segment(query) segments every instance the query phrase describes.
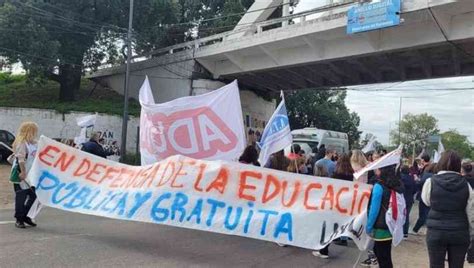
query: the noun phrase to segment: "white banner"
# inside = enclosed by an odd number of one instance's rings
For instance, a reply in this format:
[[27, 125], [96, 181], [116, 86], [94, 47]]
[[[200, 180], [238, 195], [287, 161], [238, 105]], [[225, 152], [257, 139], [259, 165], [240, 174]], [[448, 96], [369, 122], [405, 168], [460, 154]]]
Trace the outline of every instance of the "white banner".
[[142, 165], [152, 164], [173, 155], [183, 155], [191, 158], [213, 160], [236, 160], [245, 148], [245, 136], [239, 92], [236, 81], [219, 89], [203, 95], [185, 97], [161, 104], [155, 104], [148, 79], [146, 78], [140, 90], [139, 97], [142, 108], [140, 122], [140, 148]]
[[371, 170], [373, 170], [377, 169], [396, 164], [400, 164], [400, 159], [402, 154], [403, 146], [404, 145], [400, 145], [398, 148], [388, 153], [377, 160], [369, 164], [354, 174], [355, 179], [357, 179], [363, 175], [365, 173]]
[[344, 236], [351, 237], [361, 250], [367, 243], [367, 237], [365, 233], [366, 209], [370, 194], [370, 185], [272, 170], [233, 162], [197, 160], [181, 156], [173, 156], [149, 166], [129, 166], [94, 156], [46, 138], [40, 138], [38, 153], [28, 177], [32, 185], [36, 186], [36, 193], [41, 203], [45, 205], [68, 211], [125, 220], [155, 223], [253, 238], [313, 249], [321, 249], [337, 237]]

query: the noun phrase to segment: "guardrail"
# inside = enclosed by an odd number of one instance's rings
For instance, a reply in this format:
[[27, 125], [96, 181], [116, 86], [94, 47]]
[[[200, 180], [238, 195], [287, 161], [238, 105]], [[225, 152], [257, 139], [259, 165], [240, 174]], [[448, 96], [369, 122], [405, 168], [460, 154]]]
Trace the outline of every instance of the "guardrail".
[[[177, 53], [181, 51], [202, 49], [202, 48], [220, 43], [226, 42], [230, 36], [244, 32], [250, 32], [252, 33], [245, 36], [253, 36], [258, 35], [264, 32], [284, 27], [288, 27], [299, 24], [304, 24], [310, 21], [325, 21], [341, 17], [346, 14], [347, 8], [358, 1], [350, 0], [343, 0], [342, 3], [333, 4], [286, 16], [285, 17], [273, 19], [242, 26], [237, 25], [237, 29], [206, 37], [163, 48], [158, 49], [144, 55], [136, 56], [132, 57], [132, 62], [138, 62], [159, 56]], [[329, 14], [308, 20], [308, 17], [339, 9], [342, 9], [338, 12]], [[298, 23], [294, 21], [299, 20]], [[284, 22], [290, 22], [285, 24]]]

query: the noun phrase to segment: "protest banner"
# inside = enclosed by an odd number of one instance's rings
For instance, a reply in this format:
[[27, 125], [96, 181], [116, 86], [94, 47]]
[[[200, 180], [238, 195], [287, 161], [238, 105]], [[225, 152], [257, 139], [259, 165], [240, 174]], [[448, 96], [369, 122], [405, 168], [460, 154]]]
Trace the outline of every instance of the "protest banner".
[[237, 159], [246, 146], [242, 112], [237, 80], [219, 89], [203, 95], [184, 97], [160, 104], [155, 104], [148, 79], [146, 78], [140, 90], [139, 99], [142, 107], [140, 121], [140, 148], [142, 165], [147, 165], [177, 154], [197, 159], [218, 160], [233, 160]]
[[360, 170], [354, 173], [354, 178], [356, 179], [360, 178], [363, 174], [371, 170], [373, 170], [396, 164], [400, 164], [400, 160], [402, 155], [403, 145], [400, 145], [398, 148], [388, 153], [377, 160], [375, 161], [370, 163], [366, 166]]
[[155, 223], [253, 238], [313, 249], [320, 249], [339, 236], [350, 236], [361, 249], [367, 244], [367, 237], [365, 233], [366, 209], [370, 194], [371, 185], [284, 172], [233, 162], [197, 160], [181, 156], [173, 156], [152, 165], [144, 166], [130, 166], [110, 161], [78, 150], [41, 136], [37, 157], [27, 178], [36, 188], [36, 193], [41, 203], [48, 206], [68, 211], [125, 220]]

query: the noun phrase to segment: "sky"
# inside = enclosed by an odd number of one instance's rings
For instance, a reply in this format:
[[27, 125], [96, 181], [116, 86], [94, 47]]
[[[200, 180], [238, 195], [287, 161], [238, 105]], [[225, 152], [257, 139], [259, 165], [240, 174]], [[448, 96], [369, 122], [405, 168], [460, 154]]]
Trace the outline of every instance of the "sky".
[[[364, 133], [373, 133], [382, 144], [389, 144], [389, 129], [396, 129], [399, 118], [400, 106], [400, 97], [402, 97], [402, 106], [401, 111], [402, 115], [409, 113], [415, 114], [428, 113], [438, 119], [438, 128], [443, 132], [452, 129], [456, 129], [462, 134], [467, 136], [471, 143], [474, 143], [474, 89], [474, 77], [464, 77], [441, 79], [423, 80], [399, 83], [391, 83], [361, 86], [350, 87], [347, 94], [346, 104], [349, 109], [357, 113], [361, 119], [359, 130]], [[295, 13], [300, 12], [328, 4], [330, 0], [301, 0], [295, 9]], [[471, 90], [459, 90], [465, 88], [471, 88]]]

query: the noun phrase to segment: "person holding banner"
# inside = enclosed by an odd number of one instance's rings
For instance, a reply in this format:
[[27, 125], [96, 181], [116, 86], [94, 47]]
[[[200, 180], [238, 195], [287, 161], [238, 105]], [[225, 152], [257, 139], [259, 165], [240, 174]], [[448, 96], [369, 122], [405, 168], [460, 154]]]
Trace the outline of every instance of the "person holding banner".
[[377, 181], [372, 189], [371, 195], [368, 207], [368, 216], [366, 230], [367, 234], [373, 238], [374, 242], [374, 252], [377, 258], [378, 262], [380, 268], [392, 268], [393, 266], [391, 254], [392, 244], [392, 235], [389, 230], [386, 220], [386, 215], [390, 202], [391, 191], [394, 191], [398, 193], [403, 193], [403, 186], [395, 171], [397, 165], [390, 165], [380, 169], [380, 179]]
[[[354, 172], [356, 172], [360, 170], [364, 167], [369, 163], [366, 158], [364, 154], [361, 150], [352, 150], [352, 154], [350, 160], [351, 165]], [[364, 173], [357, 181], [365, 183], [369, 182], [368, 181], [368, 173]]]
[[281, 150], [277, 152], [273, 154], [272, 154], [266, 166], [265, 167], [272, 169], [283, 171], [287, 171], [288, 165], [289, 165], [289, 161], [287, 157], [284, 154], [284, 150]]
[[335, 154], [335, 151], [331, 149], [327, 149], [326, 151], [325, 149], [325, 157], [319, 160], [315, 163], [315, 165], [320, 164], [324, 165], [326, 168], [328, 172], [329, 176], [332, 176], [336, 167], [336, 165], [332, 160]]
[[36, 199], [36, 195], [34, 191], [30, 186], [30, 184], [26, 181], [27, 175], [31, 167], [37, 151], [37, 142], [36, 142], [38, 131], [38, 127], [36, 123], [32, 122], [25, 122], [20, 125], [15, 141], [12, 146], [13, 148], [15, 159], [12, 167], [12, 171], [10, 176], [10, 180], [13, 184], [15, 195], [15, 214], [16, 222], [15, 226], [22, 229], [26, 228], [25, 224], [35, 227], [37, 225], [26, 215]]
[[461, 158], [454, 150], [449, 150], [442, 153], [441, 157], [437, 165], [438, 173], [426, 181], [423, 187], [422, 194], [422, 199], [425, 204], [430, 207], [430, 210], [426, 224], [428, 228], [426, 241], [429, 255], [430, 267], [444, 267], [445, 257], [447, 253], [449, 268], [458, 268], [463, 267], [464, 261], [470, 242], [470, 235], [474, 235], [474, 193], [471, 187], [465, 178], [460, 174], [461, 168]]
[[248, 145], [242, 154], [239, 159], [239, 162], [245, 164], [251, 164], [255, 166], [260, 166], [260, 164], [258, 161], [258, 153], [256, 149], [253, 145]]

